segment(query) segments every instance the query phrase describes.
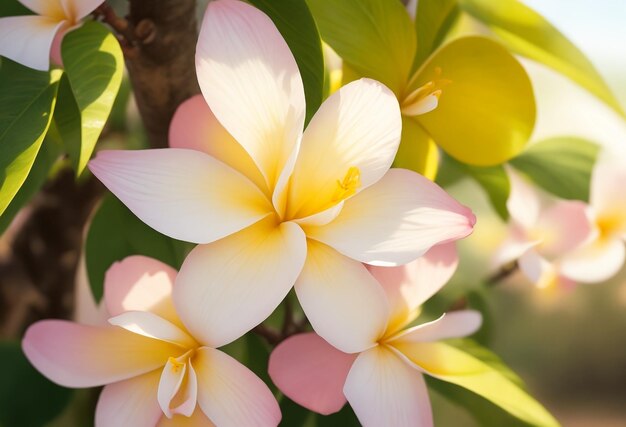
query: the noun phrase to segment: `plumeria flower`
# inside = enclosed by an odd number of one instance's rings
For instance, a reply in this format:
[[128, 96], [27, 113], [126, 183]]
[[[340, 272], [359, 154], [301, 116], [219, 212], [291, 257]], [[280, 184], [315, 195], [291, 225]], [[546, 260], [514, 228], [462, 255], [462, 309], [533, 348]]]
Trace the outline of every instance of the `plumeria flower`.
[[[334, 347], [314, 332], [295, 335], [282, 343], [270, 354], [269, 372], [273, 381], [286, 396], [308, 409], [323, 414], [329, 414], [340, 411], [347, 399], [363, 426], [430, 426], [434, 423], [423, 373], [463, 385], [462, 375], [480, 371], [479, 362], [456, 349], [438, 341], [450, 338], [468, 336], [481, 326], [481, 313], [469, 310], [448, 313], [434, 321], [409, 327], [419, 314], [419, 307], [445, 284], [455, 271], [458, 261], [454, 243], [434, 247], [423, 257], [402, 267], [368, 267], [369, 272], [380, 282], [378, 304], [386, 316], [370, 326], [371, 332], [369, 339], [355, 337], [338, 343]], [[346, 318], [354, 314], [346, 311]], [[335, 328], [343, 328], [343, 324], [337, 324]]]
[[46, 72], [50, 66], [50, 56], [56, 64], [61, 64], [61, 58], [60, 49], [63, 36], [70, 30], [80, 25], [81, 21], [101, 4], [105, 0], [18, 0], [25, 6], [35, 13], [35, 15], [20, 16], [0, 18], [0, 56], [4, 56], [25, 66]]
[[585, 245], [569, 256], [563, 263], [562, 268], [565, 273], [576, 277], [581, 282], [592, 283], [604, 281], [617, 274], [624, 264], [625, 255], [624, 240], [626, 236], [626, 193], [623, 186], [626, 181], [626, 152], [618, 150], [611, 150], [607, 149], [601, 153], [593, 171], [590, 190], [590, 199], [591, 215], [593, 222], [594, 237]]
[[569, 256], [592, 238], [593, 230], [587, 205], [579, 201], [553, 200], [525, 182], [521, 177], [509, 169], [511, 190], [507, 205], [510, 216], [510, 222], [507, 240], [501, 246], [495, 256], [495, 264], [502, 265], [517, 260], [521, 272], [539, 288], [570, 287], [580, 280], [580, 275], [572, 274], [565, 267]]
[[326, 100], [303, 133], [305, 110], [304, 87], [294, 57], [269, 17], [242, 1], [220, 0], [210, 2], [200, 32], [196, 59], [198, 79], [205, 99], [194, 98], [181, 106], [172, 123], [171, 149], [102, 152], [90, 164], [91, 171], [127, 206], [148, 225], [173, 238], [200, 244], [187, 257], [177, 279], [178, 292], [174, 297], [181, 309], [203, 319], [202, 327], [190, 326], [190, 332], [204, 342], [219, 347], [237, 338], [269, 316], [294, 285], [299, 299], [314, 329], [332, 334], [337, 324], [352, 310], [372, 309], [359, 319], [353, 317], [353, 335], [372, 333], [370, 326], [384, 316], [378, 301], [378, 286], [361, 263], [403, 264], [412, 261], [436, 244], [465, 237], [472, 232], [475, 216], [425, 177], [407, 170], [389, 169], [398, 147], [401, 130], [400, 108], [393, 94], [381, 84], [367, 78], [347, 85]]
[[[193, 311], [177, 310], [171, 298], [179, 293], [174, 283], [176, 271], [161, 262], [141, 256], [132, 256], [111, 266], [105, 277], [104, 300], [110, 317], [106, 326], [89, 326], [61, 320], [46, 320], [35, 323], [26, 332], [22, 346], [29, 361], [50, 380], [67, 387], [92, 387], [104, 385], [96, 410], [96, 427], [143, 426], [276, 426], [281, 418], [279, 407], [269, 388], [249, 370], [234, 359], [189, 332], [204, 327], [203, 319], [197, 317]], [[204, 307], [211, 312], [219, 300]]]

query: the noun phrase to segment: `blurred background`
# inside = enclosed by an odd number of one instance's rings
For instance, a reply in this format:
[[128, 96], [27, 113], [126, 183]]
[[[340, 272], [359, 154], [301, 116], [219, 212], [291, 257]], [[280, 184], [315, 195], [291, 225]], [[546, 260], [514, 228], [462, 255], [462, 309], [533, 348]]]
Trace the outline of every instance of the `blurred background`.
[[[520, 275], [514, 275], [493, 288], [486, 300], [493, 327], [490, 332], [490, 347], [525, 380], [533, 394], [567, 427], [614, 427], [626, 425], [626, 270], [622, 272], [610, 282], [594, 285], [580, 285], [569, 291], [543, 291], [535, 288]], [[626, 107], [626, 0], [523, 0], [543, 15], [582, 50], [599, 70], [622, 104]], [[560, 135], [581, 136], [602, 145], [626, 144], [626, 124], [611, 110], [565, 78], [538, 64], [523, 60], [533, 82], [538, 106], [538, 118], [533, 141]], [[489, 267], [488, 254], [492, 253], [505, 232], [502, 223], [491, 209], [481, 190], [471, 182], [463, 182], [450, 189], [452, 194], [477, 212], [478, 221], [475, 233], [460, 245], [462, 251], [460, 268], [445, 292], [455, 294], [472, 287]], [[477, 424], [435, 397], [441, 408], [436, 414], [444, 426], [472, 426]]]

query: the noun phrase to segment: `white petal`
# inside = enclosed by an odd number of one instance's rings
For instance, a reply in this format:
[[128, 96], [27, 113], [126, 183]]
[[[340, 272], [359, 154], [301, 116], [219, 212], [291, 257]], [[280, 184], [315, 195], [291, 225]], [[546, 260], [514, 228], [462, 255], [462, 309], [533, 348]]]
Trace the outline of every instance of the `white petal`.
[[367, 266], [370, 272], [382, 286], [386, 294], [391, 313], [388, 329], [387, 333], [400, 329], [416, 318], [419, 314], [419, 307], [446, 284], [455, 272], [458, 265], [458, 256], [455, 242], [434, 246], [426, 254], [414, 261], [403, 266], [391, 267]]
[[558, 272], [554, 264], [545, 259], [535, 250], [528, 250], [524, 255], [519, 258], [518, 263], [521, 272], [539, 288], [548, 288], [554, 286], [558, 280]]
[[266, 216], [273, 208], [260, 190], [244, 176], [206, 154], [194, 150], [178, 149], [157, 149], [130, 151], [102, 151], [89, 165], [90, 170], [139, 218], [157, 231], [176, 239], [197, 243], [208, 243], [234, 233]]
[[534, 226], [538, 218], [541, 205], [539, 196], [536, 190], [511, 168], [507, 168], [507, 172], [510, 180], [510, 193], [507, 202], [507, 207], [512, 219], [524, 228], [528, 229]]
[[96, 408], [95, 421], [95, 427], [145, 426], [155, 426], [163, 415], [157, 400], [157, 392], [160, 370], [155, 371], [126, 380], [106, 385], [100, 394]]
[[201, 90], [211, 109], [222, 125], [249, 153], [265, 177], [270, 189], [274, 188], [281, 172], [295, 149], [303, 130], [305, 114], [304, 90], [297, 64], [286, 43], [268, 16], [252, 6], [240, 1], [228, 0], [210, 2], [201, 26], [196, 55], [196, 67]]
[[64, 10], [62, 4], [62, 0], [17, 0], [36, 14], [51, 18], [60, 18], [64, 16]]
[[626, 195], [624, 191], [623, 184], [626, 180], [626, 150], [622, 149], [605, 149], [600, 154], [594, 168], [591, 185], [590, 196], [590, 203], [599, 214], [619, 213], [626, 217]]
[[67, 23], [64, 21], [41, 16], [18, 16], [12, 17], [0, 18], [0, 55], [10, 59], [23, 65], [41, 71], [48, 71], [50, 66], [50, 56], [52, 44], [56, 34]]
[[61, 0], [68, 17], [72, 17], [74, 21], [78, 21], [84, 18], [92, 12], [101, 4], [105, 1], [103, 0]]
[[158, 389], [158, 402], [164, 414], [170, 419], [177, 414], [183, 415], [188, 417], [192, 415], [196, 407], [198, 386], [196, 372], [186, 354], [176, 359], [170, 358], [162, 371]]
[[357, 358], [348, 375], [344, 390], [345, 395], [362, 425], [368, 427], [392, 426], [397, 427], [428, 427], [433, 425], [432, 413], [427, 389], [422, 375], [385, 347], [376, 347], [362, 354]]
[[482, 316], [480, 312], [472, 310], [464, 310], [446, 313], [436, 320], [413, 327], [397, 335], [392, 341], [399, 340], [406, 342], [425, 342], [443, 340], [453, 338], [459, 338], [468, 336], [476, 332], [480, 327], [482, 323]]
[[121, 327], [133, 333], [178, 345], [184, 348], [194, 347], [198, 343], [185, 332], [175, 325], [153, 313], [141, 311], [129, 311], [109, 319], [108, 322], [112, 325]]
[[307, 236], [325, 243], [351, 258], [367, 263], [378, 263], [405, 264], [422, 255], [433, 246], [465, 237], [472, 232], [475, 218], [470, 209], [461, 205], [438, 186], [417, 173], [402, 169], [391, 169], [379, 182], [347, 201], [338, 217], [327, 225], [316, 227], [304, 227]]
[[173, 415], [170, 407], [170, 403], [178, 392], [183, 382], [187, 369], [186, 363], [179, 364], [179, 363], [176, 359], [172, 360], [171, 357], [167, 362], [162, 371], [159, 383], [157, 396], [159, 404], [164, 414], [170, 419]]
[[361, 183], [353, 189], [357, 191], [363, 190], [378, 181], [390, 168], [399, 146], [402, 124], [398, 101], [392, 92], [381, 83], [368, 79], [361, 79], [343, 87], [324, 102], [306, 129], [297, 162], [291, 180], [287, 218], [302, 218], [324, 210], [344, 199], [336, 196], [340, 184], [351, 168], [358, 168]]
[[231, 357], [221, 351], [206, 347], [202, 347], [197, 352], [194, 361], [198, 378], [198, 403], [203, 412], [210, 418], [213, 423], [219, 426], [244, 427], [276, 427], [281, 420], [281, 413], [275, 398], [269, 389], [254, 373]]
[[182, 321], [193, 335], [204, 344], [219, 347], [235, 340], [267, 318], [289, 292], [302, 268], [306, 255], [306, 239], [300, 227], [292, 223], [277, 224], [270, 218], [231, 236], [211, 244], [198, 246], [189, 254], [180, 270], [174, 289], [174, 301]]
[[315, 331], [333, 346], [346, 353], [356, 353], [372, 347], [384, 332], [389, 312], [385, 297], [384, 291], [362, 264], [344, 256], [328, 246], [314, 241], [309, 241], [308, 246], [307, 260], [295, 286], [296, 293], [303, 309]]
[[623, 265], [626, 257], [626, 253], [623, 240], [617, 239], [608, 239], [610, 240], [595, 241], [564, 257], [560, 263], [560, 270], [563, 275], [573, 280], [585, 283], [593, 283], [602, 282], [609, 279], [619, 272]]

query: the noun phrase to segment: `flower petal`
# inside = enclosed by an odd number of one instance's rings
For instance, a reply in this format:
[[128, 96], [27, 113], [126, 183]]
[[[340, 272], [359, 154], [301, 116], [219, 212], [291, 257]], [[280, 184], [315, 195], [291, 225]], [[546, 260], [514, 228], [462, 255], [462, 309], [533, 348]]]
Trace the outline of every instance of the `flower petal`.
[[111, 325], [118, 326], [136, 334], [174, 344], [184, 348], [194, 347], [197, 345], [196, 341], [185, 332], [175, 325], [153, 313], [141, 311], [129, 311], [109, 319], [108, 321]]
[[259, 189], [246, 178], [222, 163], [203, 153], [191, 150], [177, 149], [157, 149], [132, 151], [102, 151], [89, 165], [90, 170], [139, 218], [154, 229], [173, 238], [195, 243], [207, 243], [220, 239], [254, 223], [268, 214], [272, 209], [269, 202]]
[[155, 426], [163, 415], [157, 400], [157, 392], [160, 370], [155, 370], [149, 373], [105, 386], [100, 395], [96, 409], [95, 420], [96, 427], [143, 426]]
[[385, 330], [389, 313], [383, 290], [362, 264], [342, 255], [330, 247], [315, 241], [309, 240], [307, 258], [303, 269], [295, 284], [295, 290], [301, 305], [314, 330], [333, 346], [346, 353], [356, 353], [372, 347]]
[[277, 426], [281, 418], [281, 413], [277, 402], [270, 390], [253, 372], [228, 355], [218, 350], [206, 347], [202, 347], [198, 350], [194, 359], [199, 384], [198, 393], [198, 403], [203, 412], [209, 417], [214, 424], [221, 426]]
[[563, 258], [560, 263], [560, 270], [563, 275], [573, 280], [585, 283], [591, 283], [602, 282], [609, 279], [619, 272], [623, 265], [626, 257], [626, 252], [623, 241], [619, 239], [610, 239], [606, 240], [598, 240], [584, 246]]
[[200, 88], [211, 109], [219, 121], [250, 155], [264, 175], [269, 188], [273, 189], [285, 165], [295, 149], [303, 130], [305, 114], [305, 102], [303, 85], [297, 65], [289, 48], [270, 18], [254, 7], [241, 1], [219, 0], [209, 4], [202, 23], [196, 52], [196, 66]]
[[56, 34], [67, 23], [64, 21], [41, 16], [18, 16], [10, 17], [0, 18], [0, 55], [10, 59], [23, 65], [41, 71], [48, 71], [50, 67], [50, 56], [52, 44]]
[[610, 150], [606, 149], [600, 154], [594, 168], [591, 182], [590, 203], [601, 216], [609, 215], [610, 216], [618, 215], [624, 218], [622, 222], [622, 233], [626, 232], [626, 196], [624, 191], [623, 184], [626, 180], [626, 170], [625, 166], [626, 158], [626, 150], [622, 148], [618, 150], [614, 149]]
[[333, 347], [315, 333], [306, 333], [293, 336], [280, 343], [271, 353], [269, 361], [269, 375], [281, 392], [300, 405], [312, 411], [325, 415], [337, 412], [345, 405], [346, 399], [343, 393], [343, 389], [349, 370], [357, 355], [344, 353]]
[[242, 174], [264, 191], [268, 191], [265, 181], [258, 168], [248, 153], [228, 132], [220, 123], [210, 109], [202, 95], [197, 95], [182, 103], [175, 112], [170, 125], [169, 136], [169, 144], [171, 148], [186, 148], [204, 152], [234, 169]]
[[189, 254], [180, 270], [174, 290], [174, 301], [182, 321], [193, 335], [205, 345], [220, 347], [238, 338], [268, 317], [289, 292], [302, 268], [306, 255], [306, 242], [304, 234], [298, 225], [291, 223], [277, 224], [271, 217], [234, 235], [211, 244], [198, 246]]
[[175, 415], [170, 419], [166, 417], [162, 417], [161, 421], [158, 423], [157, 427], [216, 427], [207, 417], [198, 406], [196, 409], [190, 418], [188, 417], [180, 415]]
[[393, 267], [367, 266], [368, 270], [379, 282], [385, 291], [391, 312], [388, 328], [388, 332], [399, 330], [416, 318], [419, 313], [419, 307], [446, 284], [455, 272], [458, 265], [458, 256], [455, 243], [446, 243], [432, 248], [423, 256], [412, 262], [403, 266]]
[[472, 233], [475, 217], [469, 208], [462, 206], [437, 185], [422, 176], [410, 171], [401, 169], [391, 169], [379, 182], [345, 202], [344, 208], [335, 220], [326, 225], [317, 227], [304, 227], [307, 236], [325, 243], [351, 258], [367, 263], [406, 264], [423, 254], [433, 246], [462, 238]]
[[525, 230], [532, 228], [538, 220], [539, 214], [541, 207], [540, 199], [536, 189], [527, 182], [516, 172], [510, 168], [507, 168], [507, 172], [510, 182], [510, 193], [507, 202], [507, 209], [512, 219], [518, 223]]
[[135, 254], [113, 264], [106, 272], [104, 282], [104, 301], [110, 316], [116, 316], [129, 311], [144, 311], [153, 313], [179, 326], [181, 326], [172, 301], [172, 287], [177, 273], [175, 269], [164, 263], [155, 259]]
[[544, 258], [536, 250], [532, 249], [526, 252], [519, 258], [518, 263], [521, 272], [539, 288], [549, 288], [554, 286], [558, 281], [558, 273], [555, 265]]
[[342, 200], [345, 197], [337, 197], [337, 191], [341, 189], [339, 185], [350, 170], [355, 167], [359, 172], [360, 184], [352, 190], [359, 191], [368, 187], [378, 181], [390, 168], [399, 146], [402, 126], [401, 117], [398, 101], [390, 90], [380, 83], [369, 79], [360, 79], [343, 87], [324, 102], [309, 124], [304, 134], [301, 149], [291, 179], [289, 202], [287, 212], [288, 218], [302, 218], [326, 209]]
[[560, 201], [555, 203], [547, 209], [543, 211], [540, 215], [535, 228], [535, 232], [542, 237], [539, 249], [542, 254], [550, 259], [559, 257], [570, 251], [572, 251], [591, 238], [594, 230], [588, 212], [588, 208], [585, 203], [578, 201]]
[[459, 338], [468, 336], [476, 332], [480, 327], [482, 323], [482, 316], [480, 312], [472, 310], [464, 310], [446, 313], [436, 320], [423, 324], [414, 327], [404, 331], [395, 337], [390, 342], [401, 340], [404, 342], [425, 342], [443, 340], [453, 338]]
[[352, 367], [348, 375], [344, 390], [345, 395], [362, 425], [366, 427], [390, 426], [399, 427], [411, 427], [415, 426], [426, 427], [433, 425], [432, 413], [427, 389], [422, 375], [413, 369], [387, 348], [378, 346], [359, 355]]
[[163, 366], [169, 356], [178, 354], [182, 351], [178, 346], [138, 335], [117, 327], [98, 327], [86, 326], [60, 320], [46, 320], [34, 324], [27, 331], [22, 343], [23, 350], [30, 362], [50, 380], [67, 387], [92, 387], [119, 381], [152, 371]]
[[170, 357], [167, 363], [163, 368], [158, 386], [158, 402], [164, 414], [170, 419], [177, 414], [183, 415], [188, 417], [192, 415], [196, 406], [197, 400], [197, 376], [190, 361], [187, 358], [187, 354], [175, 359]]

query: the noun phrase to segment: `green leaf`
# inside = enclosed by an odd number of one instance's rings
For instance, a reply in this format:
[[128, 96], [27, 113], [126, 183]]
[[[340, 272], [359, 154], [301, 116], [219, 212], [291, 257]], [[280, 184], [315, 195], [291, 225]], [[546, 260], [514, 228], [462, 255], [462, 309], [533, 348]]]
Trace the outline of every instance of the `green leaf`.
[[4, 58], [0, 70], [0, 215], [2, 215], [26, 179], [34, 162], [50, 124], [55, 105], [58, 83], [61, 72], [56, 70], [49, 73], [37, 71], [21, 66]]
[[18, 343], [8, 342], [0, 342], [0, 363], [4, 368], [0, 385], [0, 424], [7, 426], [34, 427], [42, 426], [59, 414], [68, 403], [71, 395], [71, 390], [59, 386], [49, 381], [30, 365], [23, 353]]
[[510, 161], [511, 165], [522, 172], [536, 184], [551, 193], [561, 198], [577, 200], [588, 201], [590, 184], [592, 172], [600, 146], [581, 138], [573, 137], [558, 137], [542, 141], [532, 145], [519, 156]]
[[491, 28], [496, 35], [505, 43], [510, 50], [544, 64], [563, 74], [595, 95], [621, 114], [625, 114], [622, 108], [602, 77], [582, 52], [542, 16], [518, 0], [459, 0], [461, 6], [468, 13]]
[[89, 227], [85, 244], [85, 252], [87, 272], [91, 288], [96, 301], [100, 300], [103, 294], [103, 283], [105, 272], [113, 263], [131, 255], [142, 255], [158, 259], [178, 269], [187, 253], [189, 248], [188, 244], [171, 239], [154, 231], [137, 218], [118, 200], [110, 195], [106, 195], [95, 215]]
[[327, 416], [316, 414], [315, 417], [316, 423], [314, 424], [318, 427], [357, 427], [361, 426], [354, 412], [348, 403], [338, 412]]
[[398, 96], [402, 94], [408, 81], [416, 50], [416, 37], [414, 27], [408, 14], [401, 2], [386, 0], [308, 0], [308, 4], [319, 27], [321, 36], [354, 71], [361, 76], [375, 79], [385, 84]]
[[459, 162], [446, 155], [443, 159], [443, 164], [446, 165], [448, 175], [455, 175], [450, 173], [450, 169], [458, 171], [456, 175], [460, 174], [467, 175], [477, 182], [483, 189], [486, 192], [492, 206], [496, 212], [502, 219], [506, 221], [509, 215], [506, 203], [510, 193], [510, 184], [508, 176], [502, 165], [483, 167], [467, 165]]
[[412, 361], [423, 369], [431, 376], [464, 388], [488, 400], [522, 421], [531, 425], [539, 427], [555, 427], [560, 425], [549, 412], [538, 402], [527, 393], [520, 384], [520, 379], [486, 349], [470, 342], [465, 340], [448, 342], [424, 342], [398, 343], [395, 347], [403, 353]]
[[324, 91], [324, 62], [320, 37], [311, 12], [304, 0], [275, 1], [271, 0], [247, 0], [252, 4], [265, 13], [270, 17], [287, 43], [297, 62], [303, 81], [306, 100], [306, 122], [307, 124], [322, 103]]
[[420, 66], [428, 57], [442, 42], [459, 15], [460, 9], [458, 4], [458, 0], [420, 0], [417, 5], [415, 24], [415, 29], [417, 33], [417, 52], [414, 63], [414, 69]]
[[280, 408], [282, 415], [280, 426], [289, 427], [297, 426], [310, 427], [314, 427], [315, 423], [310, 420], [316, 416], [312, 412], [294, 402], [285, 396], [280, 399]]
[[0, 3], [0, 17], [20, 16], [25, 15], [30, 15], [34, 13], [28, 9], [17, 0], [2, 0]]
[[62, 56], [67, 79], [61, 83], [58, 109], [55, 115], [57, 126], [77, 174], [81, 173], [89, 160], [110, 113], [121, 84], [124, 65], [124, 60], [120, 45], [113, 34], [104, 26], [97, 22], [92, 21], [84, 23], [79, 29], [69, 32], [64, 38], [62, 44]]
[[44, 184], [53, 165], [61, 153], [60, 147], [47, 136], [44, 140], [41, 148], [38, 153], [30, 172], [27, 178], [22, 186], [5, 211], [0, 218], [0, 234], [4, 233], [19, 210], [27, 204]]

